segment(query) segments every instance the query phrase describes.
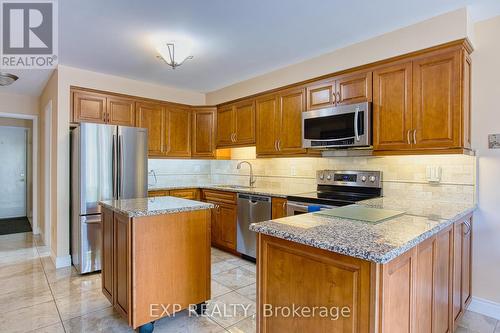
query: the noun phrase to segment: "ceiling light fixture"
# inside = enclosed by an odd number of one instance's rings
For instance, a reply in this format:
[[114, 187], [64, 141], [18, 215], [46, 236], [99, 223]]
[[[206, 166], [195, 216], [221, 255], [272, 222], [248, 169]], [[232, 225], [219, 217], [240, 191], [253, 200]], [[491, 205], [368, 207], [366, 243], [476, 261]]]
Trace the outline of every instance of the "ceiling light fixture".
[[157, 48], [159, 54], [158, 58], [163, 60], [163, 61], [174, 69], [180, 66], [187, 60], [194, 57], [190, 55], [191, 51], [191, 44], [187, 41], [171, 41], [164, 43], [160, 44]]
[[6, 86], [10, 85], [16, 81], [17, 79], [18, 81], [18, 76], [8, 73], [0, 72], [0, 86]]

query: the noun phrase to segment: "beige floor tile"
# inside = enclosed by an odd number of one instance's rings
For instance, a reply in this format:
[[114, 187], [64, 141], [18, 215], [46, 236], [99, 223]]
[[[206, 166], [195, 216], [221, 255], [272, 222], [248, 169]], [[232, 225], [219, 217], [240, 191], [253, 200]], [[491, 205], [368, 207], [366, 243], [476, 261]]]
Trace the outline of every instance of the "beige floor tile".
[[225, 262], [227, 262], [237, 266], [241, 266], [246, 265], [253, 264], [253, 263], [249, 261], [238, 257], [233, 257], [235, 258], [226, 259]]
[[40, 328], [56, 324], [60, 322], [59, 316], [54, 301], [44, 303], [33, 306], [20, 309], [9, 312], [0, 313], [0, 332], [7, 332], [11, 333], [22, 332], [28, 332]]
[[39, 288], [31, 288], [19, 289], [15, 291], [0, 294], [0, 313], [14, 310], [39, 304], [48, 302], [53, 300], [52, 294], [49, 288], [48, 284]]
[[160, 333], [212, 333], [225, 332], [224, 328], [219, 325], [215, 322], [205, 316], [201, 316], [189, 315], [187, 311], [183, 311], [177, 314], [173, 317], [165, 318], [156, 321], [155, 325], [154, 332]]
[[62, 323], [60, 321], [60, 323], [52, 325], [31, 331], [30, 333], [65, 333], [64, 328]]
[[75, 268], [72, 265], [71, 267], [67, 267], [56, 269], [46, 269], [45, 272], [48, 282], [51, 283], [56, 282], [60, 280], [78, 277], [79, 275]]
[[102, 310], [96, 311], [80, 317], [75, 318], [63, 322], [66, 333], [118, 333], [127, 332], [132, 333], [134, 332], [132, 328], [128, 327], [127, 323], [117, 314], [113, 312], [112, 308], [107, 308]]
[[256, 285], [254, 282], [254, 284], [238, 289], [234, 290], [241, 295], [242, 295], [255, 302], [256, 302]]
[[25, 262], [25, 261], [38, 258], [38, 251], [34, 248], [27, 248], [23, 249], [8, 251], [0, 251], [0, 266], [16, 263]]
[[212, 255], [211, 258], [211, 264], [214, 264], [220, 262], [225, 260], [223, 258]]
[[475, 331], [465, 328], [461, 326], [457, 326], [456, 331], [455, 329], [454, 333], [481, 333], [476, 331]]
[[211, 282], [211, 298], [215, 298], [216, 297], [232, 291], [232, 290], [223, 285], [212, 279]]
[[82, 316], [89, 313], [112, 306], [99, 288], [94, 290], [85, 291], [79, 294], [72, 294], [66, 297], [56, 299], [56, 304], [60, 314], [61, 318], [63, 321]]
[[241, 321], [232, 326], [230, 326], [227, 330], [232, 333], [255, 333], [256, 331], [256, 318], [254, 314], [253, 316], [252, 316]]
[[497, 324], [497, 320], [471, 311], [466, 311], [458, 324], [464, 328], [482, 333], [493, 333]]
[[11, 276], [4, 278], [0, 278], [0, 295], [16, 291], [24, 290], [39, 289], [48, 286], [48, 285], [44, 272], [36, 272], [34, 273], [29, 273], [22, 275]]
[[[39, 273], [43, 272], [43, 268], [39, 258], [31, 259], [18, 263], [8, 264], [0, 266], [0, 279], [15, 276], [21, 275], [25, 275], [31, 273]], [[1, 250], [0, 253], [1, 256]]]
[[253, 272], [255, 275], [256, 273], [256, 264], [252, 263], [247, 263], [241, 266], [242, 267]]
[[226, 271], [213, 275], [213, 279], [218, 282], [231, 289], [235, 290], [247, 286], [256, 282], [256, 278], [254, 273], [248, 270], [241, 267], [238, 267], [231, 270]]
[[68, 278], [61, 279], [49, 284], [55, 298], [56, 299], [64, 297], [71, 295], [76, 295], [92, 290], [96, 289], [101, 288], [101, 281], [100, 274], [93, 274], [89, 275], [84, 275]]
[[233, 269], [239, 266], [230, 263], [224, 260], [212, 264], [211, 268], [211, 272], [212, 276], [219, 273]]
[[248, 317], [252, 316], [255, 312], [256, 307], [254, 302], [235, 292], [231, 292], [218, 297], [208, 302], [207, 315], [220, 325], [226, 328], [235, 324]]

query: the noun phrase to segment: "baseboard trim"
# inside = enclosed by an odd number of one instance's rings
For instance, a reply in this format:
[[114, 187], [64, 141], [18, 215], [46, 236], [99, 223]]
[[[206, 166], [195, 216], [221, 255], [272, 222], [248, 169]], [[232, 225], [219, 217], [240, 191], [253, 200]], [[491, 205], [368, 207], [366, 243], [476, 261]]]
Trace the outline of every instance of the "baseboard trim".
[[472, 300], [468, 308], [469, 311], [477, 312], [478, 313], [500, 320], [500, 303], [498, 303], [484, 299], [476, 297], [472, 297]]
[[60, 268], [67, 267], [71, 266], [71, 257], [70, 255], [64, 256], [55, 256], [55, 254], [53, 252], [51, 255], [51, 258], [54, 263], [56, 268]]

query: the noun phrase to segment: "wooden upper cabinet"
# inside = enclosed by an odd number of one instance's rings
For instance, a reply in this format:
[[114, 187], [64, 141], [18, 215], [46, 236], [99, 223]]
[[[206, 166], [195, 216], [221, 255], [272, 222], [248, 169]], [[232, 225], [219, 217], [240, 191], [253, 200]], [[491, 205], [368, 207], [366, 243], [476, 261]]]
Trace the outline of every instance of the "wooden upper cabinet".
[[335, 80], [337, 97], [336, 95], [336, 105], [341, 105], [358, 103], [365, 102], [372, 102], [372, 72], [363, 72], [365, 73], [343, 75]]
[[255, 143], [255, 103], [253, 99], [251, 100], [246, 100], [235, 104], [234, 108], [235, 126], [235, 134], [234, 138], [236, 144], [241, 145], [249, 145]]
[[461, 81], [460, 77], [461, 63], [460, 50], [420, 58], [413, 61], [413, 112], [414, 148], [457, 148], [461, 146], [460, 134], [461, 130]]
[[335, 81], [329, 81], [325, 82], [311, 85], [306, 88], [307, 94], [307, 110], [311, 110], [330, 107], [335, 105]]
[[81, 91], [74, 91], [73, 94], [73, 122], [82, 122], [105, 123], [107, 122], [107, 112], [106, 95], [89, 92]]
[[307, 92], [307, 110], [311, 110], [330, 107], [340, 105], [368, 102], [372, 102], [372, 71], [368, 72], [365, 72], [353, 74], [347, 74], [336, 77], [317, 83], [318, 82], [313, 83], [306, 88]]
[[302, 114], [305, 110], [305, 89], [301, 88], [297, 89], [292, 89], [281, 92], [278, 95], [279, 112], [278, 115], [278, 126], [279, 132], [277, 146], [279, 152], [287, 154], [302, 154], [306, 153], [306, 149], [302, 148]]
[[107, 97], [107, 109], [108, 117], [107, 122], [110, 124], [124, 126], [135, 126], [136, 121], [135, 108], [135, 104], [134, 100], [116, 97]]
[[194, 108], [192, 114], [192, 151], [191, 153], [192, 157], [201, 158], [215, 158], [215, 134], [216, 108], [205, 108], [201, 107], [199, 108]]
[[373, 72], [373, 145], [375, 150], [386, 150], [407, 149], [411, 149], [412, 111], [412, 63], [409, 62], [378, 69]]
[[148, 152], [149, 156], [163, 156], [165, 153], [165, 113], [162, 105], [153, 103], [141, 103], [136, 103], [137, 117], [137, 127], [148, 128]]
[[217, 109], [217, 146], [229, 146], [233, 145], [234, 141], [235, 123], [234, 109], [232, 105], [228, 106], [225, 106]]
[[233, 104], [220, 107], [217, 112], [217, 146], [220, 147], [247, 146], [255, 143], [255, 104], [253, 99], [248, 100], [244, 100]]
[[278, 102], [276, 95], [269, 95], [256, 99], [256, 155], [272, 155], [278, 153], [277, 140], [279, 131], [278, 124], [279, 111]]
[[171, 157], [191, 157], [191, 142], [190, 138], [191, 132], [191, 114], [189, 109], [171, 107], [167, 107], [166, 112], [166, 141], [167, 143], [166, 156]]

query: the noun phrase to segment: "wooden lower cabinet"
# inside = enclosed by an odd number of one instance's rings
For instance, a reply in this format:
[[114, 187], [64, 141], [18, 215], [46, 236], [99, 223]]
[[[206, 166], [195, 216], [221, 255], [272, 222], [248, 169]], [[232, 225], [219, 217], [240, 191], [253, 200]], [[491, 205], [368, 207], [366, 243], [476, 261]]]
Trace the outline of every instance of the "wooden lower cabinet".
[[114, 231], [113, 233], [114, 227], [113, 212], [104, 208], [102, 211], [102, 256], [101, 265], [102, 269], [101, 271], [102, 289], [103, 293], [107, 298], [113, 305], [113, 300], [112, 295], [114, 294], [113, 289], [114, 288], [113, 283], [114, 280], [113, 275], [113, 257]]
[[[447, 227], [386, 264], [377, 264], [265, 235], [258, 234], [257, 325], [259, 332], [328, 332], [437, 333], [454, 332], [458, 320], [470, 301], [471, 271], [471, 215]], [[350, 310], [350, 315], [333, 321], [328, 318], [287, 318], [282, 315], [271, 315], [271, 310], [294, 305], [306, 306], [336, 306], [341, 308], [347, 306]]]
[[236, 251], [236, 240], [237, 218], [237, 198], [236, 193], [232, 192], [209, 190], [202, 190], [202, 199], [207, 202], [214, 204], [216, 206], [212, 209], [211, 232], [212, 237], [211, 242], [213, 246], [234, 252]]
[[471, 286], [472, 284], [471, 275], [472, 255], [471, 257], [472, 239], [472, 217], [468, 216], [458, 222], [454, 226], [454, 258], [453, 281], [453, 319], [455, 324], [455, 328], [471, 300]]
[[[211, 288], [210, 284], [211, 270], [210, 243], [210, 213], [209, 209], [152, 216], [135, 217], [131, 218], [103, 207], [102, 268], [102, 291], [112, 304], [116, 312], [127, 321], [128, 325], [135, 329], [140, 326], [174, 313], [173, 309], [174, 303], [181, 306], [174, 311], [184, 310], [191, 304], [198, 304], [211, 299]], [[168, 307], [169, 311], [163, 312], [163, 307]]]
[[167, 190], [152, 190], [148, 191], [148, 197], [158, 197], [167, 196], [169, 195], [169, 191]]
[[169, 193], [170, 196], [182, 198], [192, 200], [199, 200], [200, 196], [199, 190], [194, 188], [192, 189], [182, 189], [170, 190]]
[[273, 197], [272, 200], [272, 219], [276, 219], [280, 218], [288, 216], [287, 215], [287, 200], [284, 198]]
[[[258, 239], [258, 333], [291, 332], [370, 332], [371, 292], [375, 285], [373, 272], [375, 264], [362, 260], [318, 249], [276, 238], [259, 234]], [[294, 305], [305, 307], [325, 307], [334, 311], [338, 307], [340, 312], [344, 308], [349, 309], [349, 315], [339, 316], [336, 321], [332, 314], [324, 318], [319, 315], [301, 318], [288, 315], [279, 311], [279, 307], [291, 309]], [[274, 314], [273, 309], [279, 312]]]

